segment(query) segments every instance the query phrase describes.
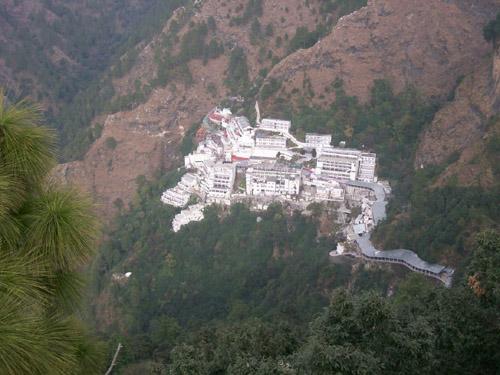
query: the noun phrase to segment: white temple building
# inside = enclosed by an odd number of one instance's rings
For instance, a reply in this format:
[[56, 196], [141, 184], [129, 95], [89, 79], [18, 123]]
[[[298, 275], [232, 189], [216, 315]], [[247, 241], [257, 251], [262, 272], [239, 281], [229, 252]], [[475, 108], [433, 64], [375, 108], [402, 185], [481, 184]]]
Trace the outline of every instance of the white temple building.
[[328, 146], [330, 145], [332, 140], [332, 136], [329, 134], [307, 133], [306, 132], [305, 138], [305, 142], [307, 147], [314, 148], [318, 146]]
[[[332, 138], [331, 134], [306, 133], [304, 143], [290, 133], [291, 121], [265, 118], [255, 128], [246, 117], [233, 115], [231, 110], [216, 108], [205, 117], [203, 122], [205, 136], [194, 151], [184, 157], [184, 165], [189, 172], [184, 175], [176, 187], [167, 190], [162, 194], [161, 202], [180, 208], [186, 207], [193, 195], [204, 205], [213, 203], [230, 204], [235, 199], [249, 198], [257, 206], [269, 205], [269, 197], [279, 197], [299, 203], [330, 201], [343, 201], [351, 196], [349, 184], [354, 181], [365, 183], [376, 181], [376, 155], [358, 150], [331, 146]], [[203, 217], [198, 205], [195, 210], [186, 209], [176, 216], [174, 230], [177, 230], [189, 220], [197, 220]], [[238, 176], [238, 187], [234, 188]], [[309, 152], [316, 149], [316, 154]]]
[[298, 195], [300, 191], [301, 181], [301, 170], [296, 168], [290, 168], [278, 163], [266, 163], [248, 168], [246, 172], [246, 191], [248, 195], [256, 196], [260, 195], [269, 196], [277, 195], [292, 196]]
[[376, 156], [376, 154], [372, 153], [362, 153], [360, 156], [360, 161], [358, 175], [358, 180], [366, 182], [374, 182], [375, 180]]
[[265, 130], [284, 133], [288, 133], [291, 126], [291, 122], [287, 120], [269, 119], [263, 119], [260, 124], [259, 127], [260, 129]]

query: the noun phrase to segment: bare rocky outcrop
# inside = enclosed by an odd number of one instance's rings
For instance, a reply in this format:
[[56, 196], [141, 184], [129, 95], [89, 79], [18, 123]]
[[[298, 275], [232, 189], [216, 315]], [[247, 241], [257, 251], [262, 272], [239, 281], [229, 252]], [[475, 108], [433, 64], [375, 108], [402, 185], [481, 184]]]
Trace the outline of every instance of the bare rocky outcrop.
[[490, 50], [488, 43], [482, 38], [482, 28], [499, 5], [498, 1], [387, 0], [369, 0], [367, 6], [341, 19], [331, 34], [323, 39], [310, 49], [300, 51], [283, 60], [272, 71], [268, 77], [283, 81], [282, 91], [289, 93], [294, 89], [304, 88], [304, 81], [311, 85], [315, 96], [310, 101], [321, 104], [321, 98], [328, 86], [337, 79], [342, 79], [348, 94], [356, 96], [362, 100], [368, 99], [371, 86], [374, 79], [389, 79], [397, 90], [401, 90], [407, 85], [414, 85], [427, 97], [445, 98], [455, 85], [458, 77], [471, 73], [475, 66], [480, 63]]

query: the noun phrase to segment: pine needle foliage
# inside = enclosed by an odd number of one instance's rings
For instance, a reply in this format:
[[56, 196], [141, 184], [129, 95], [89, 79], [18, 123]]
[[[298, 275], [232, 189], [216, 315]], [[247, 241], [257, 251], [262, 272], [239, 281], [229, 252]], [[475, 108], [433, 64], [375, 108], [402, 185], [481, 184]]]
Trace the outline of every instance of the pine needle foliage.
[[80, 270], [93, 253], [95, 239], [98, 233], [98, 224], [92, 209], [91, 201], [73, 189], [59, 186], [50, 180], [49, 173], [56, 163], [53, 131], [40, 125], [41, 117], [39, 108], [25, 101], [13, 104], [8, 103], [2, 91], [0, 91], [0, 374], [92, 374], [101, 372], [102, 350], [87, 333], [76, 317], [84, 283]]

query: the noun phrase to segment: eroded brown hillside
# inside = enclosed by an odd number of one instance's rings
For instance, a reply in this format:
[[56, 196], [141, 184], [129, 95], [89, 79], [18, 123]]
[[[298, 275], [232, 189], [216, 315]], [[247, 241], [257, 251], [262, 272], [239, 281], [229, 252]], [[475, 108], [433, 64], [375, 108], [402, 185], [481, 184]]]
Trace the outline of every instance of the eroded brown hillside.
[[269, 76], [283, 82], [282, 93], [290, 93], [295, 89], [301, 89], [306, 85], [304, 81], [311, 85], [314, 96], [309, 100], [320, 104], [327, 101], [323, 96], [327, 88], [337, 79], [342, 79], [348, 94], [356, 96], [363, 100], [367, 99], [374, 79], [389, 79], [397, 91], [410, 84], [415, 85], [425, 96], [443, 98], [454, 88], [457, 78], [470, 73], [477, 64], [481, 62], [490, 49], [482, 34], [482, 27], [495, 14], [494, 10], [500, 5], [498, 1], [486, 1], [396, 0], [370, 0], [365, 8], [342, 18], [338, 23], [333, 32], [310, 49], [300, 51], [286, 58], [273, 69]]
[[460, 185], [470, 185], [479, 183], [483, 186], [488, 187], [495, 183], [494, 167], [488, 154], [489, 145], [497, 141], [500, 133], [500, 123], [498, 116], [500, 109], [500, 49], [490, 58], [486, 58], [470, 75], [466, 76], [456, 90], [454, 99], [442, 108], [422, 135], [416, 157], [415, 164], [417, 168], [433, 165], [450, 163], [437, 183], [442, 184], [454, 177]]

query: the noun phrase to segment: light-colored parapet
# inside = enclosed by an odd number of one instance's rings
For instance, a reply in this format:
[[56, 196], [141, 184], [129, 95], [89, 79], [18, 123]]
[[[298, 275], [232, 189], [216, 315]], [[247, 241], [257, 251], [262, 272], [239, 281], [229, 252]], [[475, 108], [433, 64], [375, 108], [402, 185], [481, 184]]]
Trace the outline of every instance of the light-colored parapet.
[[[362, 257], [368, 260], [375, 261], [400, 264], [405, 266], [411, 270], [442, 281], [447, 287], [451, 286], [454, 269], [442, 265], [429, 263], [421, 259], [417, 254], [410, 250], [405, 249], [387, 250], [377, 250], [373, 245], [370, 239], [370, 233], [365, 233], [356, 237], [355, 241], [359, 247]], [[387, 202], [385, 189], [381, 184], [357, 181], [350, 181], [348, 185], [369, 189], [374, 192], [376, 199], [372, 206], [373, 218], [375, 225], [386, 218], [386, 208]]]
[[370, 233], [366, 233], [355, 240], [361, 251], [362, 256], [367, 260], [401, 264], [413, 271], [421, 273], [439, 280], [449, 287], [451, 283], [454, 270], [442, 265], [429, 263], [421, 259], [417, 254], [412, 251], [405, 249], [388, 250], [386, 251], [375, 249], [370, 239]]

